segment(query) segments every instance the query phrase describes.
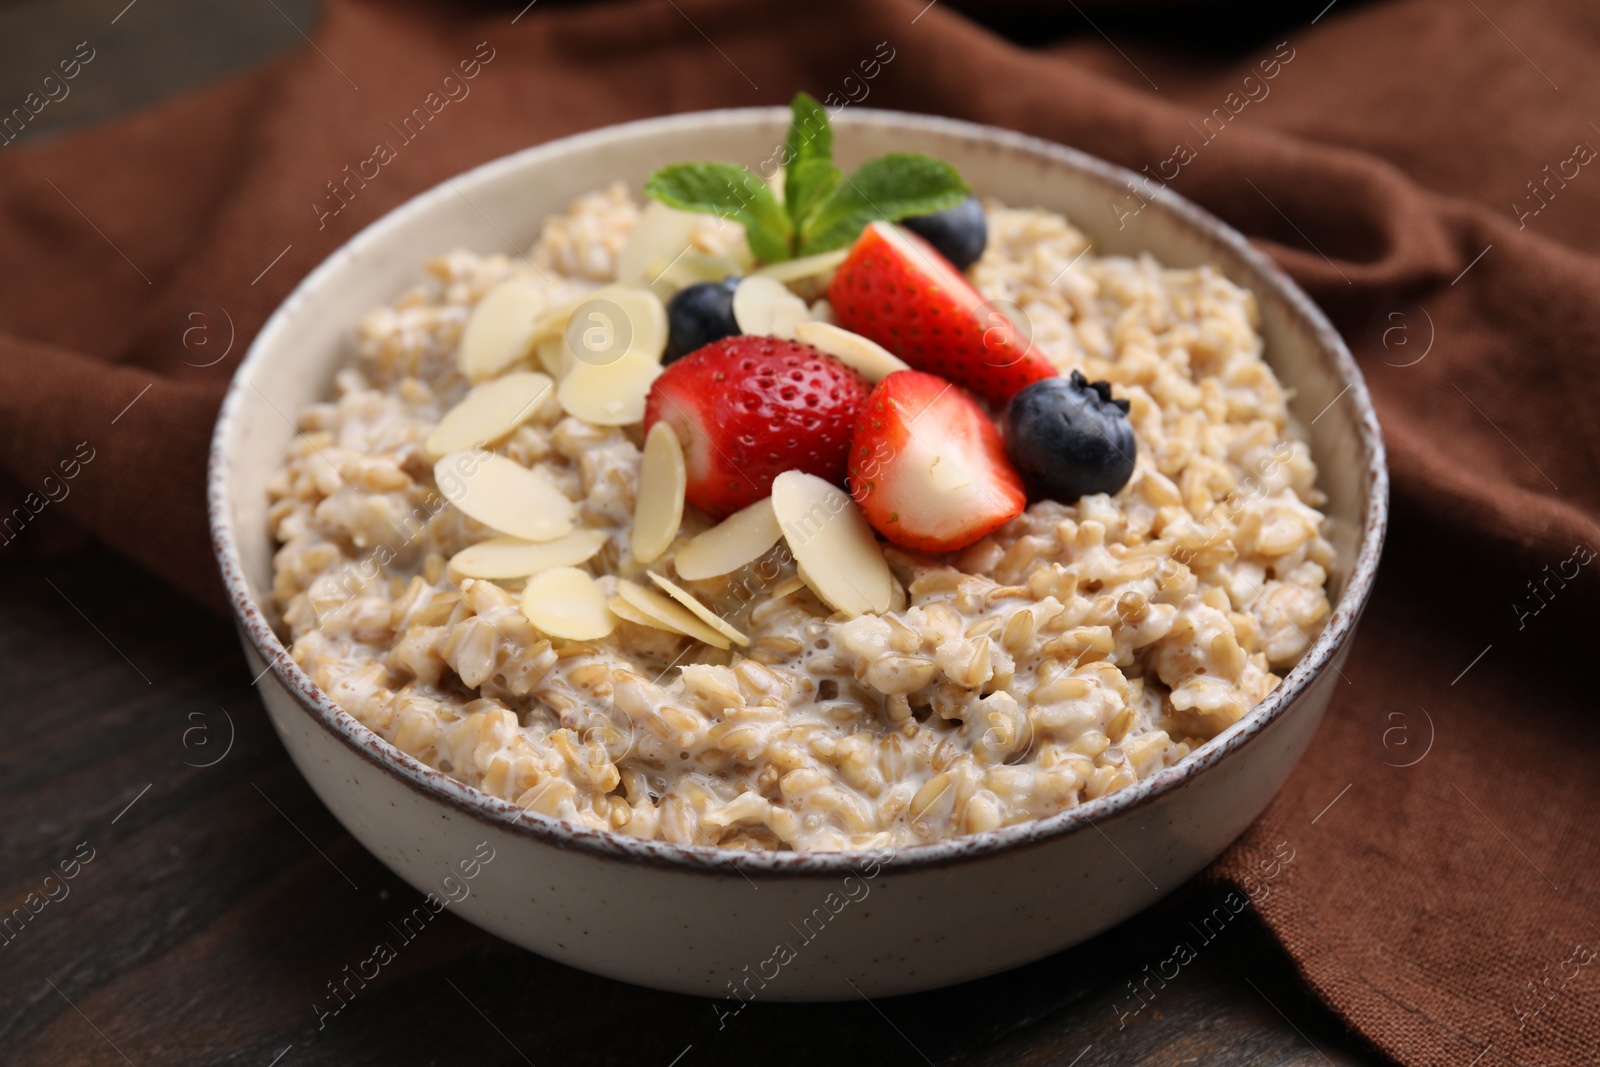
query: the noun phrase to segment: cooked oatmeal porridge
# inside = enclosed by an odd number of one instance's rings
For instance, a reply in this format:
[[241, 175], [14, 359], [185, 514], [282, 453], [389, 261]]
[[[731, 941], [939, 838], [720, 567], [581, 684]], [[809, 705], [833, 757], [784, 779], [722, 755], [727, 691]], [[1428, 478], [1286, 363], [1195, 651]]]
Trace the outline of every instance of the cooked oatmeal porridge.
[[[825, 293], [844, 252], [782, 271], [755, 271], [739, 224], [644, 209], [621, 186], [584, 196], [549, 221], [527, 257], [455, 251], [427, 262], [428, 283], [363, 316], [330, 400], [309, 407], [271, 492], [276, 598], [297, 664], [342, 708], [400, 749], [472, 786], [540, 814], [636, 837], [733, 849], [829, 850], [907, 845], [993, 829], [1067, 810], [1167, 768], [1249, 712], [1308, 648], [1331, 611], [1324, 587], [1332, 560], [1313, 461], [1263, 355], [1253, 295], [1209, 269], [1166, 269], [1149, 258], [1098, 256], [1063, 216], [984, 203], [987, 246], [964, 274], [982, 297], [1021, 308], [1036, 352], [1076, 384], [1108, 382], [1135, 440], [1132, 471], [1119, 491], [1040, 500], [962, 549], [932, 552], [877, 538], [848, 495], [807, 474], [763, 486], [774, 500], [708, 514], [682, 497], [695, 463], [691, 440], [653, 426], [648, 447], [639, 401], [679, 365], [640, 367], [632, 348], [599, 372], [572, 353], [574, 307], [603, 286], [642, 334], [673, 291], [730, 274], [774, 278], [786, 292], [732, 289], [740, 322], [759, 317], [774, 337], [816, 341], [873, 389], [874, 367], [844, 350], [895, 359], [842, 329]], [[639, 272], [636, 227], [686, 232], [690, 251], [663, 273]], [[779, 489], [796, 482], [815, 522], [799, 532]], [[523, 492], [536, 502], [503, 519], [491, 494]], [[830, 522], [843, 531], [824, 553], [802, 543]], [[844, 588], [874, 581], [886, 562], [885, 592]]]

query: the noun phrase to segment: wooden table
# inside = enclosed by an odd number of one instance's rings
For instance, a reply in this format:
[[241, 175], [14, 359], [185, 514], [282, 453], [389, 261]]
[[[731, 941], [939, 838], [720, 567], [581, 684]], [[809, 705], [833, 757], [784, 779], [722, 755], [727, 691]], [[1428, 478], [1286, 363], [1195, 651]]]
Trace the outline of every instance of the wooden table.
[[[30, 917], [0, 931], [0, 1063], [14, 1064], [251, 1064], [261, 1067], [361, 1063], [705, 1064], [926, 1063], [1109, 1065], [1382, 1063], [1309, 996], [1279, 949], [1250, 921], [1231, 926], [1134, 1018], [1118, 1023], [1132, 981], [1187, 935], [1187, 920], [1210, 912], [1215, 892], [1195, 885], [1095, 941], [1010, 973], [941, 992], [869, 1002], [798, 1006], [755, 1004], [721, 1029], [711, 1001], [644, 990], [583, 974], [515, 948], [447, 914], [427, 927], [342, 1013], [320, 1025], [313, 1005], [421, 898], [356, 844], [309, 790], [267, 724], [231, 627], [106, 551], [44, 564], [0, 556], [1, 735], [0, 916], [21, 907]], [[308, 0], [142, 0], [0, 0], [0, 100], [27, 91], [29, 72], [89, 36], [101, 48], [96, 91], [66, 100], [27, 136], [36, 137], [163, 97], [298, 44], [316, 6]], [[75, 878], [45, 880], [65, 863]]]

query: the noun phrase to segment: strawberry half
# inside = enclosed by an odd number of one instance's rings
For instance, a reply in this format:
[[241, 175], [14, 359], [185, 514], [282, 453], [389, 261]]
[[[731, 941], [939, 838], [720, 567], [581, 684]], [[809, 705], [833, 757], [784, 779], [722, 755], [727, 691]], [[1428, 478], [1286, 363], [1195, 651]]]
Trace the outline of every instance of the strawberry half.
[[672, 426], [684, 450], [687, 501], [717, 520], [770, 495], [773, 478], [786, 470], [800, 470], [843, 485], [853, 424], [872, 386], [854, 370], [809, 346], [772, 337], [738, 335], [715, 341], [668, 365], [655, 380], [647, 399], [644, 423], [646, 433], [659, 420]]
[[852, 494], [874, 528], [899, 546], [927, 552], [953, 551], [972, 544], [1019, 515], [1027, 503], [1022, 481], [1008, 460], [999, 428], [969, 396], [950, 382], [930, 374], [909, 370], [886, 375], [871, 393], [857, 421], [851, 445], [849, 474]]
[[1014, 394], [1036, 381], [1058, 375], [1057, 369], [997, 310], [933, 247], [905, 229], [880, 221], [867, 226], [836, 273], [828, 292], [834, 315], [841, 326], [873, 340], [918, 369], [940, 375], [1001, 406]]

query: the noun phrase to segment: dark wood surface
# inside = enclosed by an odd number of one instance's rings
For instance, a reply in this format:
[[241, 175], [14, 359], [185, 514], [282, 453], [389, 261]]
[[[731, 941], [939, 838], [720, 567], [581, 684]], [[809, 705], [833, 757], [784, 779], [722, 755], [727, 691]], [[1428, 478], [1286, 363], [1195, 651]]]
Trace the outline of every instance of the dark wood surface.
[[[0, 1064], [523, 1064], [613, 1063], [646, 1065], [871, 1063], [1113, 1065], [1382, 1063], [1310, 997], [1284, 955], [1248, 917], [1228, 928], [1134, 1017], [1131, 985], [1190, 934], [1187, 921], [1210, 912], [1218, 892], [1196, 884], [1095, 941], [1007, 974], [932, 994], [834, 1005], [754, 1005], [721, 1028], [711, 1001], [643, 990], [581, 973], [515, 948], [447, 914], [427, 928], [340, 1014], [320, 1026], [314, 1009], [343, 968], [367, 957], [389, 923], [421, 899], [364, 851], [313, 796], [269, 728], [230, 626], [109, 553], [97, 551], [48, 564], [0, 555], [0, 737], [0, 914], [26, 914], [0, 931]], [[45, 69], [85, 38], [99, 49], [96, 83], [43, 113], [28, 137], [41, 137], [159, 99], [298, 45], [315, 12], [310, 0], [135, 0], [0, 0], [0, 100], [27, 93], [32, 68]], [[26, 533], [41, 548], [60, 533], [43, 525]]]

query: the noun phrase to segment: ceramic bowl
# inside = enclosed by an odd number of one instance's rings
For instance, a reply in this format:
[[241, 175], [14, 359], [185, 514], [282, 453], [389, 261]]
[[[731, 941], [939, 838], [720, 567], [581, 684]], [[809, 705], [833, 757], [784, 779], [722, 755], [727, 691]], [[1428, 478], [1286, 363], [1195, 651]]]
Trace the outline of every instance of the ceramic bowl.
[[727, 853], [583, 829], [519, 810], [408, 757], [340, 709], [289, 659], [276, 628], [266, 486], [295, 432], [286, 415], [329, 395], [335, 368], [349, 356], [357, 316], [421, 281], [423, 260], [457, 247], [504, 253], [528, 248], [545, 218], [581, 194], [621, 179], [637, 190], [654, 167], [685, 159], [726, 159], [757, 166], [784, 140], [786, 109], [748, 109], [698, 113], [625, 124], [549, 143], [485, 164], [414, 198], [362, 231], [306, 277], [262, 329], [234, 378], [216, 427], [209, 474], [209, 508], [218, 562], [266, 708], [285, 747], [322, 801], [363, 845], [405, 880], [487, 931], [549, 958], [592, 972], [664, 990], [768, 1000], [816, 1000], [908, 993], [994, 973], [1066, 948], [1135, 914], [1204, 868], [1259, 815], [1307, 748], [1327, 705], [1374, 578], [1385, 526], [1387, 481], [1379, 428], [1360, 372], [1336, 332], [1309, 299], [1233, 230], [1170, 191], [1151, 189], [1130, 173], [1071, 149], [999, 129], [929, 117], [848, 107], [836, 119], [836, 155], [847, 168], [885, 151], [920, 150], [949, 160], [981, 194], [1065, 213], [1105, 253], [1149, 253], [1168, 266], [1210, 264], [1258, 296], [1267, 362], [1294, 394], [1292, 409], [1310, 436], [1339, 556], [1331, 578], [1332, 619], [1303, 659], [1253, 712], [1175, 767], [1056, 816], [971, 836], [882, 853]]

